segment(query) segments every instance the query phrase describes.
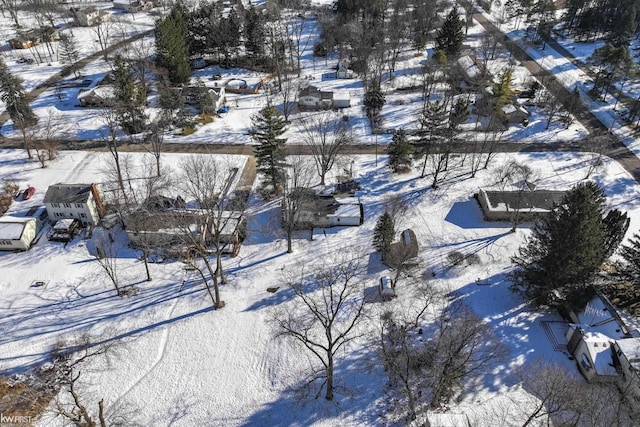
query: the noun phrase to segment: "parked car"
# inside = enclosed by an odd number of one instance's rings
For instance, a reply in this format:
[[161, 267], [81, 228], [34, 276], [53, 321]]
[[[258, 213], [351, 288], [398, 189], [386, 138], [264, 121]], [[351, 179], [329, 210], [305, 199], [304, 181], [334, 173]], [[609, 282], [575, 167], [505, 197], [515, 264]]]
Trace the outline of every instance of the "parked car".
[[22, 194], [22, 196], [23, 200], [27, 200], [31, 198], [35, 192], [37, 190], [33, 187], [28, 187]]

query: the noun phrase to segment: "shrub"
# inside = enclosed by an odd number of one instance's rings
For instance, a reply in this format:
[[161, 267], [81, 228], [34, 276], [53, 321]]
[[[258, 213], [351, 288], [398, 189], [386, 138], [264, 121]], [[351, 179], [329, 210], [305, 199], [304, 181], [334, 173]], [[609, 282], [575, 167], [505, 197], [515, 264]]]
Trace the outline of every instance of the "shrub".
[[202, 114], [198, 116], [198, 121], [202, 124], [208, 124], [213, 122], [213, 118], [211, 115], [207, 114]]
[[461, 252], [455, 251], [454, 252], [450, 252], [447, 256], [447, 260], [448, 260], [451, 266], [455, 266], [460, 265], [464, 261], [465, 257]]
[[184, 129], [183, 127], [182, 134], [183, 136], [187, 136], [192, 134], [195, 132], [195, 128], [191, 127], [185, 127]]

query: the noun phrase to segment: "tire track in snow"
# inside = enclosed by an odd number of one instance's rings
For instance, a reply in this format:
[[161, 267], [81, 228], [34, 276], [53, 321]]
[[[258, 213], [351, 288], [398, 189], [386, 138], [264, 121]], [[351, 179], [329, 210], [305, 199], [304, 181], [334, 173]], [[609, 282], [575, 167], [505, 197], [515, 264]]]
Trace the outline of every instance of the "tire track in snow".
[[[109, 410], [120, 401], [149, 375], [163, 359], [165, 354], [168, 342], [170, 327], [166, 326], [162, 332], [156, 356], [152, 362], [137, 379], [108, 406], [106, 410]], [[176, 297], [164, 321], [171, 319], [180, 299]], [[191, 281], [193, 275], [190, 275], [185, 271], [182, 284], [177, 295], [180, 295], [187, 281]]]
[[65, 175], [64, 179], [58, 182], [71, 182], [75, 181], [78, 176], [87, 169], [92, 162], [92, 160], [96, 157], [97, 153], [95, 152], [88, 152], [78, 161], [76, 166], [70, 170], [68, 174]]

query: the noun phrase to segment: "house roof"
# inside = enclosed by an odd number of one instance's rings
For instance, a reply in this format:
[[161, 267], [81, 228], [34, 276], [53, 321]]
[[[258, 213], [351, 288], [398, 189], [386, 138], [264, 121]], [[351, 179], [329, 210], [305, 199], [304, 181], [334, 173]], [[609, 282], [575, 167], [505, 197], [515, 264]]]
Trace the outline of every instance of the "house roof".
[[47, 191], [44, 198], [44, 203], [86, 203], [91, 195], [91, 188], [92, 184], [56, 184], [48, 187]]
[[459, 58], [457, 62], [460, 67], [464, 72], [468, 78], [474, 79], [481, 76], [481, 71], [476, 62], [474, 58], [473, 59], [470, 55], [466, 55]]
[[0, 239], [9, 240], [19, 240], [22, 236], [23, 231], [27, 223], [31, 222], [35, 222], [35, 218], [26, 218], [10, 217], [9, 216], [0, 218]]
[[630, 364], [635, 370], [640, 372], [640, 338], [629, 338], [617, 340], [615, 341], [617, 345], [629, 362]]
[[110, 84], [106, 84], [108, 85], [97, 86], [93, 88], [85, 90], [80, 90], [79, 95], [78, 93], [77, 99], [82, 99], [90, 96], [94, 96], [103, 99], [115, 98], [115, 86]]
[[321, 91], [316, 87], [311, 85], [302, 89], [299, 93], [300, 97], [306, 96], [317, 97], [323, 99], [333, 99], [334, 93], [329, 91]]
[[613, 362], [611, 350], [611, 341], [609, 337], [599, 332], [585, 332], [583, 338], [588, 352], [594, 368], [598, 375], [609, 375], [616, 376], [617, 372], [613, 365]]
[[560, 204], [565, 193], [565, 191], [543, 190], [521, 192], [517, 191], [485, 191], [488, 200], [492, 208], [496, 209], [507, 205], [512, 208], [519, 206], [521, 210], [527, 209], [545, 211], [550, 211], [556, 205]]

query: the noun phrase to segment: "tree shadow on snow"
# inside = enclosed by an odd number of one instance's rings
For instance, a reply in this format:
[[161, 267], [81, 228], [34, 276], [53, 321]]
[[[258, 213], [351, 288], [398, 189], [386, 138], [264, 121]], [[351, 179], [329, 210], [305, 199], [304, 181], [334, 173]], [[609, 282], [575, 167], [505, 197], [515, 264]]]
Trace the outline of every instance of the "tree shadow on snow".
[[[10, 309], [0, 308], [0, 346], [24, 343], [18, 348], [23, 348], [26, 352], [16, 352], [10, 357], [0, 356], [0, 361], [33, 361], [13, 370], [22, 371], [47, 361], [49, 354], [49, 350], [39, 353], [26, 353], [31, 347], [29, 343], [34, 339], [49, 340], [53, 341], [57, 337], [85, 332], [93, 328], [101, 328], [119, 324], [121, 319], [129, 322], [136, 317], [143, 319], [148, 318], [148, 312], [163, 304], [171, 303], [184, 298], [195, 301], [204, 298], [205, 291], [199, 281], [187, 281], [181, 292], [177, 283], [168, 283], [164, 285], [138, 288], [138, 294], [133, 297], [118, 297], [113, 289], [83, 295], [76, 287], [68, 288], [65, 295], [43, 292], [36, 295], [40, 302], [21, 304], [20, 300], [5, 301]], [[141, 326], [124, 332], [118, 331], [106, 338], [91, 344], [96, 345], [146, 333], [168, 324], [211, 311], [211, 306], [151, 323], [146, 322]]]
[[484, 280], [470, 283], [449, 294], [448, 297], [453, 300], [463, 300], [480, 317], [501, 342], [508, 352], [507, 358], [494, 367], [490, 372], [477, 378], [470, 379], [463, 397], [473, 396], [481, 389], [497, 392], [503, 387], [512, 387], [521, 381], [514, 372], [518, 365], [531, 366], [539, 359], [545, 359], [552, 363], [567, 358], [562, 352], [555, 352], [554, 347], [549, 339], [541, 322], [546, 321], [562, 321], [560, 315], [555, 312], [547, 311], [533, 307], [523, 300], [521, 296], [509, 289], [510, 283], [506, 272], [491, 276]]
[[[377, 356], [369, 346], [360, 350], [347, 353], [346, 357], [337, 361], [334, 373], [334, 378], [336, 385], [334, 401], [328, 401], [324, 399], [324, 390], [315, 398], [318, 389], [312, 387], [308, 396], [301, 392], [307, 382], [305, 378], [283, 391], [279, 397], [248, 417], [241, 425], [245, 427], [262, 426], [271, 426], [312, 425], [319, 422], [334, 422], [338, 420], [342, 423], [349, 424], [356, 421], [360, 425], [373, 425], [378, 424], [379, 416], [377, 408], [374, 403], [382, 394], [382, 386], [386, 380], [377, 361]], [[311, 371], [301, 372], [303, 377]]]

